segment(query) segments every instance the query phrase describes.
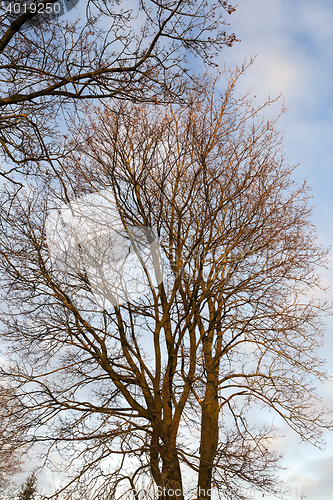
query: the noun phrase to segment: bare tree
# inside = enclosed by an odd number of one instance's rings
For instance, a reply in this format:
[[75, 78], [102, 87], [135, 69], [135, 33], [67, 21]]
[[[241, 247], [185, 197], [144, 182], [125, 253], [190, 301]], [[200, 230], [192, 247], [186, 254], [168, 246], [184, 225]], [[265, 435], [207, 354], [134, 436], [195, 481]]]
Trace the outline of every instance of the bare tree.
[[37, 478], [36, 473], [34, 470], [26, 479], [26, 480], [22, 485], [18, 493], [18, 500], [34, 500], [37, 492]]
[[16, 401], [12, 390], [4, 387], [0, 387], [0, 496], [4, 494], [9, 485], [14, 475], [21, 471], [22, 458], [21, 457], [21, 444], [22, 432], [18, 424], [20, 414], [18, 410], [19, 406]]
[[[129, 4], [121, 1], [89, 0], [77, 10], [84, 17], [71, 22], [55, 15], [61, 4], [56, 0], [27, 1], [20, 0], [10, 1], [4, 0], [1, 4], [0, 31], [0, 143], [5, 160], [17, 171], [29, 172], [42, 160], [51, 164], [63, 151], [60, 143], [63, 134], [67, 134], [64, 119], [70, 108], [79, 111], [79, 100], [109, 98], [120, 100], [159, 102], [171, 96], [176, 100], [181, 99], [186, 87], [190, 85], [192, 69], [191, 56], [200, 56], [205, 63], [211, 61], [224, 45], [232, 45], [236, 36], [225, 32], [224, 13], [232, 13], [235, 9], [225, 1], [211, 2], [200, 0], [137, 0]], [[9, 178], [9, 167], [1, 173]]]
[[87, 108], [91, 123], [72, 132], [75, 147], [60, 169], [22, 191], [14, 200], [9, 188], [2, 194], [0, 247], [5, 330], [1, 333], [19, 362], [9, 370], [1, 369], [4, 376], [13, 380], [36, 429], [34, 439], [47, 445], [46, 461], [54, 449], [67, 454], [74, 494], [80, 483], [89, 488], [93, 498], [119, 498], [146, 488], [147, 494], [171, 500], [192, 497], [194, 488], [199, 498], [210, 498], [212, 488], [228, 498], [245, 498], [241, 487], [247, 484], [265, 492], [275, 485], [278, 458], [269, 445], [273, 430], [256, 424], [256, 412], [267, 409], [291, 427], [304, 440], [319, 446], [321, 428], [331, 427], [312, 382], [325, 379], [324, 363], [315, 355], [322, 338], [321, 316], [328, 308], [326, 302], [315, 298], [315, 291], [322, 290], [317, 270], [326, 263], [327, 252], [316, 243], [315, 230], [311, 223], [307, 188], [292, 181], [293, 168], [284, 164], [280, 134], [275, 129], [275, 121], [263, 117], [263, 107], [255, 108], [247, 97], [238, 98], [235, 87], [242, 70], [232, 74], [225, 92], [218, 98], [212, 81], [201, 82], [201, 92], [193, 92], [187, 107], [123, 104], [116, 110]]

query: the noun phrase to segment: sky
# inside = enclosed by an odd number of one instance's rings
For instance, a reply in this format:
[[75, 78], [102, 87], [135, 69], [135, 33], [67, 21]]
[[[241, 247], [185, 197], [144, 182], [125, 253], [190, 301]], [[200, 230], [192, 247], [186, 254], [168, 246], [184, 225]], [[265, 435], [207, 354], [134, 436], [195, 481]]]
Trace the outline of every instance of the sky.
[[221, 53], [221, 60], [231, 67], [257, 56], [254, 65], [249, 68], [239, 87], [241, 91], [254, 89], [254, 93], [257, 97], [256, 102], [261, 102], [269, 96], [274, 97], [283, 94], [286, 107], [291, 109], [280, 119], [278, 128], [285, 133], [284, 141], [287, 158], [290, 164], [300, 164], [297, 175], [299, 179], [306, 178], [313, 189], [312, 193], [316, 207], [314, 216], [322, 241], [327, 244], [332, 243], [332, 226], [333, 204], [331, 196], [331, 187], [333, 178], [331, 146], [333, 127], [333, 2], [329, 0], [316, 0], [316, 2], [305, 0], [239, 0], [236, 12], [229, 17], [230, 26], [228, 30], [234, 31], [241, 42]]
[[[228, 29], [242, 41], [221, 53], [221, 59], [231, 68], [256, 56], [255, 62], [247, 71], [238, 88], [242, 93], [252, 89], [257, 103], [262, 102], [269, 96], [274, 97], [282, 93], [288, 111], [278, 120], [277, 129], [284, 133], [285, 155], [289, 164], [299, 164], [294, 176], [299, 181], [306, 178], [312, 189], [312, 202], [315, 206], [312, 218], [318, 229], [319, 241], [326, 246], [333, 244], [333, 152], [333, 1], [327, 0], [238, 0], [237, 11], [228, 18], [230, 25]], [[287, 487], [285, 498], [296, 499], [304, 493], [307, 499], [333, 498], [333, 437], [331, 432], [325, 432], [326, 448], [321, 450], [299, 443], [300, 439], [287, 428], [282, 426], [280, 432], [286, 436], [274, 442], [278, 451], [284, 453], [283, 465], [289, 467], [283, 474]], [[333, 319], [326, 320], [327, 326], [325, 342], [320, 354], [328, 360], [328, 372], [333, 373]], [[328, 382], [320, 391], [326, 405], [333, 409], [333, 382]], [[327, 297], [333, 302], [333, 259], [330, 268], [324, 272], [323, 282], [331, 287]]]
[[[239, 0], [236, 12], [226, 19], [230, 22], [227, 32], [235, 32], [240, 42], [222, 51], [218, 63], [224, 62], [232, 68], [256, 56], [255, 63], [247, 70], [238, 87], [241, 93], [252, 89], [258, 104], [269, 96], [274, 97], [283, 94], [285, 105], [290, 110], [280, 118], [277, 128], [284, 133], [285, 154], [289, 164], [300, 164], [294, 176], [300, 181], [305, 177], [312, 188], [313, 203], [315, 207], [312, 220], [317, 225], [319, 239], [325, 246], [333, 244], [333, 156], [332, 152], [333, 122], [333, 0]], [[333, 498], [333, 433], [325, 432], [326, 448], [321, 450], [299, 443], [300, 439], [287, 428], [282, 426], [279, 432], [286, 437], [276, 440], [275, 447], [286, 456], [282, 463], [289, 468], [283, 475], [289, 488], [284, 498], [297, 499], [304, 492], [307, 499]], [[325, 345], [321, 354], [328, 359], [328, 371], [333, 374], [333, 319], [329, 319], [327, 325]], [[333, 409], [333, 381], [320, 389], [326, 404]], [[328, 297], [333, 301], [333, 258], [331, 268], [324, 273], [324, 283], [332, 286]]]

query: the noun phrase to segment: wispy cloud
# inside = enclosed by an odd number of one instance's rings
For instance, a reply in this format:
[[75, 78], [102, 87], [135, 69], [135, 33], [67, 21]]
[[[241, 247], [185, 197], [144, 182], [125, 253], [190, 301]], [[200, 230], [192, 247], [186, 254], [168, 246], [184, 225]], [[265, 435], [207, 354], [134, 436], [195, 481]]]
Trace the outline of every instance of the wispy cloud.
[[[242, 41], [235, 46], [221, 53], [221, 57], [230, 67], [256, 56], [255, 62], [240, 81], [239, 91], [243, 92], [252, 89], [257, 102], [265, 101], [268, 95], [274, 97], [282, 93], [287, 107], [292, 107], [280, 120], [278, 127], [284, 134], [285, 153], [289, 164], [300, 164], [296, 174], [297, 180], [307, 178], [312, 190], [314, 209], [313, 219], [317, 226], [320, 240], [326, 245], [333, 243], [333, 157], [332, 153], [333, 127], [333, 2], [329, 0], [318, 0], [314, 2], [307, 0], [239, 0], [237, 11], [230, 18], [230, 27]], [[300, 498], [302, 485], [307, 488], [307, 498], [323, 498], [330, 487], [333, 496], [332, 453], [333, 439], [329, 432], [325, 433], [327, 444], [326, 451], [321, 451], [300, 442], [300, 438], [282, 424], [279, 433], [286, 435], [275, 443], [281, 453], [285, 453], [284, 464], [290, 468], [285, 473], [286, 482], [292, 489], [288, 498]], [[329, 361], [328, 370], [333, 373], [333, 322], [329, 320], [325, 345], [322, 353]], [[333, 407], [333, 384], [328, 383], [321, 390], [327, 406]], [[326, 273], [324, 278], [325, 284], [333, 283], [332, 269]], [[320, 488], [325, 489], [320, 497]], [[333, 300], [333, 286], [330, 295]]]

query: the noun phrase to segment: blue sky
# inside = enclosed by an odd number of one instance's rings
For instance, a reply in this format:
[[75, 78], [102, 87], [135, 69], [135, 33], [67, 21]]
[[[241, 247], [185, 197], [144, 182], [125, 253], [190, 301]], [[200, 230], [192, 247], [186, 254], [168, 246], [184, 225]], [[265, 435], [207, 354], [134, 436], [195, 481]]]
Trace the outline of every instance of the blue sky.
[[[221, 60], [231, 67], [255, 56], [255, 63], [248, 69], [238, 88], [243, 92], [253, 89], [258, 103], [263, 101], [269, 95], [273, 97], [282, 93], [289, 111], [280, 118], [277, 128], [283, 132], [286, 157], [289, 164], [300, 164], [294, 176], [299, 180], [306, 178], [312, 190], [314, 208], [313, 221], [317, 226], [320, 241], [327, 246], [333, 243], [333, 155], [332, 151], [333, 139], [333, 1], [328, 0], [239, 0], [236, 12], [229, 18], [230, 28], [242, 41], [221, 54]], [[291, 488], [291, 493], [284, 498], [300, 498], [302, 485], [307, 488], [306, 497], [312, 499], [333, 497], [333, 437], [330, 432], [325, 433], [326, 449], [321, 451], [310, 446], [299, 444], [299, 438], [286, 428], [281, 426], [281, 432], [286, 436], [275, 443], [279, 450], [285, 454], [284, 465], [291, 467], [284, 474], [287, 483]], [[333, 373], [333, 319], [327, 321], [326, 341], [321, 353], [328, 361], [328, 371]], [[329, 383], [321, 389], [325, 403], [333, 409], [333, 383]], [[328, 296], [333, 302], [333, 259], [331, 269], [324, 273], [324, 283], [332, 286]], [[324, 490], [322, 496], [320, 488]]]
[[253, 89], [259, 103], [269, 95], [273, 97], [283, 93], [286, 106], [292, 108], [279, 121], [278, 128], [285, 133], [284, 145], [289, 164], [300, 164], [297, 174], [298, 178], [308, 178], [309, 183], [313, 188], [314, 203], [318, 205], [315, 211], [314, 217], [323, 241], [330, 244], [333, 240], [332, 223], [333, 207], [331, 188], [333, 178], [331, 145], [333, 132], [333, 3], [329, 0], [319, 0], [315, 2], [307, 0], [239, 0], [236, 12], [228, 18], [231, 30], [242, 40], [231, 49], [224, 50], [220, 57], [231, 67], [256, 56], [255, 64], [250, 68], [241, 83], [243, 91]]

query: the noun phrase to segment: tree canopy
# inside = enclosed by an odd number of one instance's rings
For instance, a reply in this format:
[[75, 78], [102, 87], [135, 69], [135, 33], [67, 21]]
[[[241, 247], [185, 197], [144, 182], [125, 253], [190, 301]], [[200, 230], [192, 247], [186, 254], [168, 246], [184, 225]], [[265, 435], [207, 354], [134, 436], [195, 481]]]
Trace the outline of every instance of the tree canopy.
[[316, 353], [322, 339], [322, 316], [329, 307], [314, 295], [321, 290], [319, 268], [326, 265], [328, 252], [317, 244], [315, 230], [311, 222], [307, 187], [293, 182], [293, 169], [284, 162], [281, 135], [275, 130], [275, 119], [264, 118], [264, 106], [256, 108], [247, 96], [240, 98], [235, 87], [242, 70], [232, 73], [225, 91], [219, 97], [213, 81], [207, 78], [191, 94], [187, 106], [120, 102], [117, 106], [85, 107], [85, 121], [68, 137], [67, 154], [54, 171], [50, 169], [13, 197], [14, 189], [6, 185], [2, 194], [0, 253], [4, 329], [0, 334], [11, 350], [12, 368], [0, 370], [15, 386], [34, 432], [26, 439], [46, 445], [46, 460], [53, 449], [66, 455], [71, 476], [66, 491], [70, 497], [82, 485], [93, 498], [119, 498], [145, 489], [148, 496], [172, 499], [211, 497], [212, 488], [228, 498], [241, 498], [244, 483], [265, 492], [275, 485], [278, 457], [269, 444], [274, 430], [253, 420], [253, 411], [268, 409], [304, 439], [318, 446], [322, 429], [331, 426], [313, 383], [326, 378], [323, 363]]
[[199, 0], [136, 0], [129, 4], [121, 1], [91, 0], [77, 4], [77, 19], [70, 21], [66, 16], [58, 17], [47, 14], [60, 2], [41, 0], [36, 10], [36, 2], [17, 0], [17, 2], [2, 2], [0, 8], [0, 142], [3, 157], [10, 166], [2, 170], [3, 177], [14, 179], [10, 172], [30, 173], [43, 161], [51, 164], [64, 153], [61, 147], [61, 132], [66, 134], [68, 113], [79, 113], [81, 101], [88, 99], [103, 99], [162, 102], [171, 97], [176, 101], [182, 100], [186, 88], [190, 86], [193, 75], [193, 57], [198, 56], [205, 64], [210, 62], [223, 46], [231, 46], [235, 40], [235, 35], [226, 31], [225, 15], [232, 13], [235, 9], [225, 1], [215, 2]]

